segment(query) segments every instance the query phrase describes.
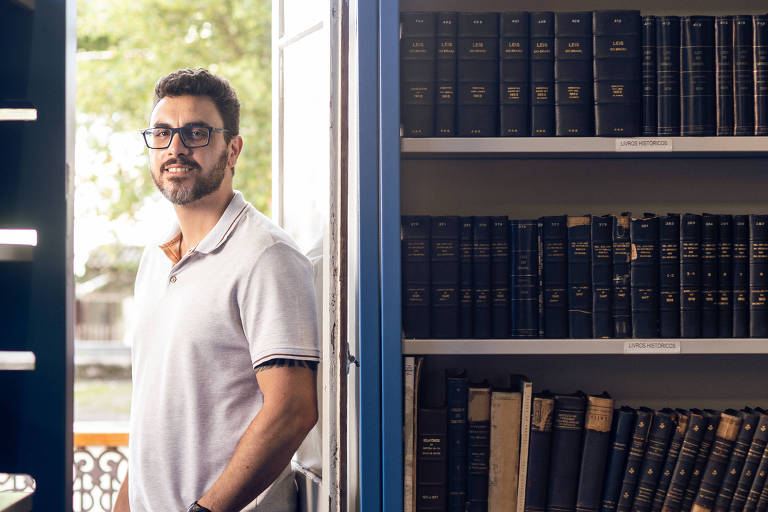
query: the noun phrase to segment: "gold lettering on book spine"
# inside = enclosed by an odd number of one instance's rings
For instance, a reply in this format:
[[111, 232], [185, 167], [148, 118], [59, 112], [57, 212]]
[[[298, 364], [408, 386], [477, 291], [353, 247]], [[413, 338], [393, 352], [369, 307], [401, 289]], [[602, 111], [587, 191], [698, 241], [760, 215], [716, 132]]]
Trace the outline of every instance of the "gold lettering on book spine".
[[554, 405], [554, 400], [546, 398], [534, 398], [532, 406], [532, 410], [531, 429], [535, 431], [547, 432], [552, 430]]
[[609, 398], [589, 396], [588, 400], [585, 425], [585, 429], [601, 432], [610, 432], [612, 422], [614, 407], [614, 400]]

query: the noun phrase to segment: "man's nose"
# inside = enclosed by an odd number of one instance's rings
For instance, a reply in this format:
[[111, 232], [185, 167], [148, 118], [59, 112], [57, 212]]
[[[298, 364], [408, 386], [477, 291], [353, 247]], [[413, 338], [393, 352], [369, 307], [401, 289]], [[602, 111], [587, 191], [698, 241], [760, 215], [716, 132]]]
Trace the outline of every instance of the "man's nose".
[[189, 154], [190, 150], [183, 143], [180, 132], [174, 133], [169, 146], [167, 150], [168, 153], [173, 155], [184, 154]]

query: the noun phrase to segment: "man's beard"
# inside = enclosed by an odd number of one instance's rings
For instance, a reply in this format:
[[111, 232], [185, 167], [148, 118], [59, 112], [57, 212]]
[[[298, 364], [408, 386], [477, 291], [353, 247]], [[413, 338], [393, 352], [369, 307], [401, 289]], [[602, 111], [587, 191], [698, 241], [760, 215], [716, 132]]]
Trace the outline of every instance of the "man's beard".
[[[225, 176], [228, 155], [225, 149], [219, 160], [209, 172], [204, 174], [197, 163], [182, 156], [167, 161], [162, 164], [157, 175], [151, 173], [154, 182], [165, 198], [175, 205], [186, 205], [217, 191]], [[182, 164], [190, 167], [189, 173], [197, 173], [197, 176], [186, 176], [178, 178], [172, 177], [163, 178], [164, 169], [171, 164]]]

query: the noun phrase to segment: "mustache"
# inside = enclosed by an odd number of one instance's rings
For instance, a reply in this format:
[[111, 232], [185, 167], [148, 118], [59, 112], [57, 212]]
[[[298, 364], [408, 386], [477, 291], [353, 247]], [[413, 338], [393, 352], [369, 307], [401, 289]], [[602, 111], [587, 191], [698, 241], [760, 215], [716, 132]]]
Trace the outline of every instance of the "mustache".
[[160, 171], [166, 171], [168, 166], [176, 164], [187, 166], [193, 169], [199, 169], [200, 166], [195, 161], [182, 156], [176, 158], [172, 158], [164, 162], [160, 167]]

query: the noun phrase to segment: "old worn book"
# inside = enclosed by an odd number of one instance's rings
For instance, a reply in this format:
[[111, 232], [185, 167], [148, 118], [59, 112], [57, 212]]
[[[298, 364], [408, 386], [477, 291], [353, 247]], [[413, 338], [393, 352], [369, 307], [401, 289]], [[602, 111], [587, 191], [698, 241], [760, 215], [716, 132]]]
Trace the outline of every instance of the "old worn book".
[[491, 224], [490, 230], [491, 250], [490, 260], [491, 306], [491, 338], [508, 338], [510, 333], [510, 255], [509, 232], [509, 222], [507, 216], [494, 216], [490, 218]]
[[668, 444], [674, 430], [676, 413], [671, 409], [662, 409], [655, 413], [647, 442], [642, 464], [640, 468], [639, 478], [632, 507], [632, 511], [647, 512], [651, 507], [654, 495], [661, 471], [661, 467], [667, 453]]
[[758, 465], [745, 503], [743, 509], [744, 512], [756, 512], [762, 492], [765, 486], [766, 478], [768, 475], [768, 447], [766, 447], [763, 452], [759, 465]]
[[733, 312], [733, 338], [744, 338], [749, 336], [749, 312], [748, 308], [749, 268], [749, 221], [747, 215], [735, 215], [733, 222], [733, 264], [732, 268], [733, 282], [732, 308]]
[[661, 512], [666, 494], [672, 479], [676, 463], [680, 453], [687, 430], [689, 413], [685, 410], [677, 409], [676, 427], [669, 445], [666, 455], [665, 460], [660, 472], [659, 480], [657, 484], [651, 508], [651, 512]]
[[714, 338], [718, 336], [718, 315], [717, 306], [718, 284], [718, 261], [717, 257], [718, 227], [718, 216], [704, 213], [702, 217], [701, 274], [701, 317], [702, 321], [701, 334], [703, 338]]
[[431, 220], [430, 265], [431, 294], [430, 298], [431, 310], [431, 338], [459, 338], [459, 281], [460, 277], [459, 242], [459, 216], [433, 216]]
[[702, 439], [690, 479], [688, 483], [682, 503], [682, 510], [687, 511], [691, 509], [699, 488], [715, 436], [720, 420], [721, 412], [709, 409], [705, 409], [704, 414], [707, 421], [707, 428]]
[[684, 214], [681, 221], [680, 240], [680, 298], [681, 336], [685, 338], [697, 338], [701, 336], [701, 215], [695, 214]]
[[659, 331], [659, 218], [653, 214], [647, 213], [641, 218], [633, 218], [631, 222], [631, 297], [632, 319], [632, 333], [634, 338], [657, 338]]
[[467, 512], [482, 511], [487, 510], [490, 445], [491, 388], [486, 384], [478, 384], [468, 387], [468, 435], [467, 439], [468, 461], [466, 508]]
[[631, 508], [645, 450], [648, 437], [654, 414], [652, 409], [642, 407], [637, 410], [632, 437], [617, 504], [616, 510], [620, 512], [629, 512]]
[[585, 397], [583, 393], [578, 392], [573, 394], [558, 394], [554, 396], [555, 403], [548, 489], [547, 494], [547, 512], [575, 512], [581, 456], [581, 442], [584, 430], [585, 408]]
[[716, 129], [716, 135], [721, 136], [733, 135], [734, 126], [733, 107], [734, 98], [733, 89], [733, 73], [734, 67], [733, 52], [734, 48], [733, 29], [733, 16], [715, 16], [715, 79], [716, 113], [715, 117]]
[[600, 395], [588, 395], [587, 400], [583, 442], [576, 505], [577, 512], [596, 512], [600, 509], [606, 457], [609, 448], [610, 434], [614, 409], [614, 400], [605, 392]]
[[455, 370], [447, 374], [447, 385], [446, 396], [448, 411], [448, 447], [447, 451], [448, 463], [447, 492], [447, 511], [452, 512], [463, 512], [466, 498], [467, 458], [467, 396], [468, 380], [464, 371]]
[[749, 306], [750, 338], [763, 338], [768, 337], [768, 215], [749, 215]]
[[717, 307], [718, 315], [718, 338], [731, 338], [733, 331], [733, 312], [732, 308], [733, 282], [733, 215], [718, 215], [718, 287]]
[[494, 390], [491, 394], [489, 472], [488, 479], [488, 510], [517, 510], [517, 495], [519, 476], [520, 437], [520, 426], [522, 403], [522, 395], [519, 391]]
[[709, 512], [713, 510], [719, 489], [726, 472], [732, 449], [741, 427], [742, 419], [737, 411], [730, 409], [722, 412], [712, 447], [691, 512]]
[[756, 429], [759, 418], [759, 413], [750, 409], [739, 411], [739, 413], [742, 423], [731, 453], [721, 485], [715, 503], [714, 510], [720, 512], [727, 512], [729, 508], [748, 452]]
[[591, 256], [592, 278], [592, 329], [594, 338], [613, 338], [613, 320], [611, 308], [613, 284], [612, 218], [611, 214], [602, 216], [592, 216], [591, 223], [591, 244], [592, 252]]
[[541, 218], [542, 269], [543, 317], [543, 337], [550, 338], [568, 338], [568, 300], [567, 217], [563, 216], [547, 216]]
[[517, 496], [516, 512], [525, 512], [526, 483], [528, 478], [528, 471], [530, 444], [532, 413], [533, 388], [531, 380], [527, 376], [521, 375], [512, 375], [511, 378], [513, 383], [522, 395], [521, 414], [520, 445], [519, 474]]
[[614, 323], [613, 336], [617, 338], [630, 338], [632, 333], [631, 324], [630, 275], [631, 246], [630, 241], [630, 214], [625, 212], [612, 218], [613, 266], [612, 313]]
[[659, 330], [661, 338], [680, 338], [680, 214], [670, 213], [660, 218], [659, 250], [660, 256], [660, 295]]
[[569, 334], [571, 338], [593, 338], [592, 319], [592, 297], [591, 232], [591, 215], [584, 216], [567, 216], [568, 250], [567, 254], [568, 262], [568, 314]]
[[715, 134], [715, 37], [714, 18], [710, 16], [681, 16], [680, 21], [681, 40], [680, 61], [680, 74], [681, 136], [710, 136]]
[[641, 46], [642, 52], [641, 77], [642, 89], [642, 136], [655, 136], [657, 133], [657, 82], [656, 75], [657, 59], [656, 36], [656, 17], [650, 15], [642, 16]]
[[733, 20], [733, 83], [734, 105], [734, 135], [739, 136], [754, 135], [754, 85], [752, 15], [734, 15]]
[[662, 512], [676, 512], [680, 511], [685, 494], [702, 441], [707, 428], [708, 421], [703, 412], [697, 409], [692, 409], [688, 416], [688, 427], [673, 471], [672, 478], [663, 502]]
[[623, 478], [635, 417], [635, 409], [627, 406], [623, 406], [615, 411], [612, 423], [605, 473], [605, 480], [602, 493], [601, 512], [615, 512]]
[[657, 16], [656, 21], [657, 70], [657, 136], [680, 136], [680, 18], [676, 16]]
[[447, 428], [448, 422], [446, 402], [446, 370], [441, 370], [421, 372], [419, 389], [418, 420], [416, 432], [416, 511], [444, 510], [447, 502]]
[[403, 438], [404, 445], [403, 450], [403, 476], [404, 480], [403, 493], [403, 512], [413, 512], [415, 508], [414, 476], [415, 458], [415, 413], [416, 393], [415, 378], [417, 363], [421, 365], [422, 359], [407, 355], [404, 359], [404, 404], [403, 419], [404, 423]]
[[430, 252], [430, 230], [431, 224], [429, 216], [403, 216], [401, 229], [402, 257], [402, 278], [403, 296], [402, 300], [403, 328], [403, 335], [408, 338], [430, 338]]
[[754, 435], [745, 459], [744, 464], [729, 507], [729, 512], [740, 512], [744, 507], [757, 471], [768, 440], [768, 415], [760, 411]]
[[538, 393], [532, 398], [530, 435], [529, 446], [527, 476], [525, 483], [525, 491], [524, 508], [525, 512], [542, 512], [546, 511], [547, 495], [547, 485], [549, 470], [552, 431], [554, 408], [554, 399], [547, 393]]

